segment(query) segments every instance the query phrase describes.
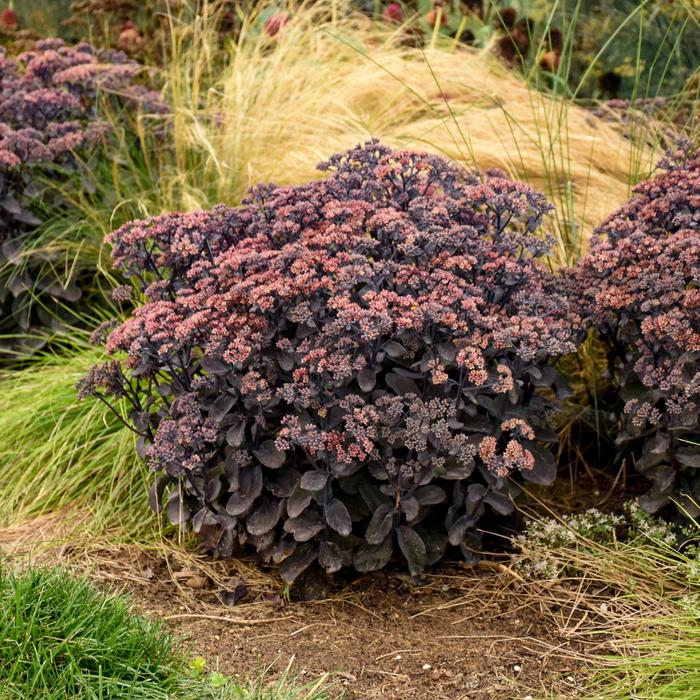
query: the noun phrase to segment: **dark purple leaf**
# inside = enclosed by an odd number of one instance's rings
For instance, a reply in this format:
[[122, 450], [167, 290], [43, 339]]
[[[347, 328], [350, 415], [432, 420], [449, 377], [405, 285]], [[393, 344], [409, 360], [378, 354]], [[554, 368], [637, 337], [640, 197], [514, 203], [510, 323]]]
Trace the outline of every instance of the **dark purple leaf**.
[[280, 502], [272, 500], [264, 500], [248, 517], [246, 523], [246, 529], [252, 535], [258, 536], [263, 535], [271, 530], [276, 526], [280, 516]]
[[368, 544], [373, 545], [377, 545], [384, 541], [391, 531], [393, 524], [395, 509], [390, 503], [384, 503], [375, 510], [365, 533], [365, 538]]
[[210, 418], [215, 421], [220, 423], [236, 402], [236, 397], [226, 393], [218, 397], [214, 403], [209, 415]]
[[343, 536], [349, 536], [352, 530], [352, 523], [349, 512], [344, 503], [338, 499], [331, 499], [326, 506], [324, 511], [327, 524], [334, 530]]
[[421, 528], [419, 533], [426, 547], [426, 565], [431, 566], [441, 560], [447, 547], [447, 537], [445, 532], [432, 529], [428, 530]]
[[653, 514], [670, 502], [670, 498], [667, 494], [663, 494], [653, 489], [650, 492], [639, 497], [639, 503], [643, 510], [648, 513]]
[[472, 473], [475, 467], [475, 463], [473, 460], [468, 464], [464, 464], [460, 462], [453, 461], [448, 463], [446, 466], [446, 472], [441, 477], [447, 480], [459, 480], [459, 481], [467, 479]]
[[304, 544], [296, 549], [294, 553], [284, 560], [281, 567], [280, 572], [281, 577], [284, 582], [290, 585], [295, 581], [297, 577], [307, 569], [317, 558], [317, 547], [310, 544]]
[[416, 394], [420, 395], [420, 390], [417, 384], [412, 380], [394, 373], [388, 373], [385, 378], [386, 383], [397, 395], [402, 396], [409, 394]]
[[382, 569], [387, 565], [391, 558], [393, 551], [391, 534], [381, 543], [377, 545], [373, 545], [365, 544], [361, 545], [354, 555], [353, 562], [354, 567], [358, 572], [365, 573]]
[[400, 507], [401, 511], [405, 514], [408, 522], [413, 522], [418, 517], [420, 510], [420, 502], [414, 497], [401, 498]]
[[336, 543], [326, 541], [322, 541], [319, 547], [319, 554], [318, 558], [320, 566], [325, 569], [326, 573], [331, 574], [340, 570], [343, 565], [344, 561], [341, 550]]
[[409, 353], [404, 346], [399, 343], [395, 341], [389, 340], [382, 346], [388, 356], [394, 359], [399, 359], [403, 357]]
[[411, 576], [417, 576], [423, 571], [426, 565], [427, 555], [425, 544], [418, 533], [411, 526], [401, 525], [397, 531], [397, 539], [400, 550], [408, 563]]
[[555, 481], [557, 469], [553, 454], [548, 450], [536, 443], [531, 441], [523, 441], [523, 446], [532, 453], [535, 459], [535, 463], [533, 469], [529, 470], [522, 470], [522, 475], [524, 479], [533, 483], [541, 485], [550, 485]]
[[272, 560], [277, 564], [281, 563], [295, 551], [297, 547], [297, 542], [293, 538], [285, 536], [278, 541], [273, 548], [272, 553]]
[[205, 523], [208, 513], [208, 507], [203, 507], [193, 516], [192, 521], [192, 528], [194, 532], [198, 534]]
[[231, 371], [231, 366], [219, 359], [207, 356], [203, 356], [200, 361], [201, 367], [206, 371], [212, 374], [219, 375], [226, 374]]
[[301, 514], [309, 505], [312, 499], [312, 493], [298, 487], [291, 494], [287, 502], [287, 509], [288, 515], [292, 518], [294, 518]]
[[324, 524], [320, 517], [314, 513], [309, 513], [293, 518], [289, 518], [284, 524], [284, 530], [292, 534], [297, 542], [305, 542], [309, 540], [324, 529]]
[[452, 362], [456, 359], [457, 349], [453, 343], [442, 343], [437, 346], [438, 353], [442, 359], [448, 362]]
[[454, 546], [460, 545], [464, 539], [469, 529], [473, 527], [475, 522], [474, 519], [470, 516], [463, 515], [456, 520], [449, 529], [448, 534], [448, 542]]
[[364, 368], [358, 374], [357, 380], [360, 388], [363, 392], [371, 392], [376, 385], [377, 376], [375, 370], [367, 368]]
[[242, 444], [245, 432], [246, 420], [243, 416], [235, 416], [233, 422], [230, 426], [226, 434], [226, 442], [233, 447], [238, 447]]
[[491, 506], [497, 513], [504, 516], [510, 514], [513, 510], [514, 506], [511, 500], [503, 494], [497, 492], [491, 491], [484, 498], [484, 502]]
[[170, 500], [167, 505], [167, 517], [171, 525], [183, 525], [191, 518], [191, 513], [185, 504], [180, 501], [179, 497], [176, 496]]
[[231, 515], [236, 516], [241, 515], [249, 510], [255, 500], [262, 492], [263, 484], [262, 471], [259, 465], [244, 468], [240, 471], [238, 492], [234, 492], [229, 499], [226, 506], [226, 511]]
[[328, 481], [329, 473], [323, 470], [313, 470], [303, 474], [300, 481], [300, 485], [302, 489], [313, 492], [317, 492], [324, 489]]
[[38, 226], [42, 224], [42, 220], [28, 210], [22, 209], [19, 213], [15, 214], [15, 220], [26, 225], [34, 227]]
[[233, 607], [247, 596], [249, 592], [248, 586], [243, 583], [240, 583], [232, 589], [225, 589], [218, 591], [217, 596], [222, 604], [228, 607]]
[[17, 199], [9, 194], [0, 197], [0, 206], [6, 211], [16, 216], [20, 213], [22, 209]]
[[431, 505], [436, 505], [442, 503], [446, 500], [447, 496], [446, 492], [440, 487], [436, 485], [428, 485], [417, 489], [415, 492], [415, 496], [419, 503], [424, 506]]
[[283, 465], [286, 458], [286, 453], [276, 447], [273, 440], [267, 440], [260, 445], [259, 449], [253, 452], [254, 456], [265, 466], [272, 469], [278, 469]]
[[680, 448], [675, 451], [674, 456], [680, 463], [693, 468], [700, 468], [700, 451], [696, 451], [689, 448]]
[[160, 513], [162, 509], [162, 500], [166, 486], [172, 480], [170, 476], [166, 474], [161, 474], [155, 478], [153, 484], [149, 490], [148, 497], [148, 503], [151, 509], [156, 513]]
[[205, 489], [205, 495], [211, 502], [217, 499], [222, 489], [221, 481], [217, 476], [207, 482]]
[[278, 363], [281, 369], [285, 372], [289, 372], [293, 369], [295, 364], [294, 355], [291, 353], [279, 351], [277, 354]]

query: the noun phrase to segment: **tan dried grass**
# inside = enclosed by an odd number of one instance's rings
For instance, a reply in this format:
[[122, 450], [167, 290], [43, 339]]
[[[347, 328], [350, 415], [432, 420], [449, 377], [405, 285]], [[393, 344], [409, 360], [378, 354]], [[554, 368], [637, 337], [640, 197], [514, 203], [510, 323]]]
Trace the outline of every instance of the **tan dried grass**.
[[375, 136], [393, 147], [429, 150], [481, 169], [498, 167], [542, 190], [558, 208], [552, 223], [558, 238], [557, 260], [561, 263], [575, 260], [594, 226], [628, 197], [630, 184], [651, 167], [654, 159], [653, 149], [623, 136], [619, 128], [568, 102], [552, 98], [531, 88], [490, 54], [436, 40], [426, 50], [406, 45], [406, 28], [389, 30], [343, 11], [337, 3], [317, 2], [297, 8], [281, 32], [273, 38], [255, 31], [260, 24], [254, 13], [246, 19], [240, 40], [221, 53], [206, 17], [195, 27], [175, 28], [172, 59], [166, 68], [168, 91], [176, 112], [174, 135], [178, 165], [168, 185], [176, 206], [191, 209], [215, 203], [211, 200], [236, 203], [250, 185], [264, 180], [291, 185], [319, 176], [314, 166], [329, 155]]

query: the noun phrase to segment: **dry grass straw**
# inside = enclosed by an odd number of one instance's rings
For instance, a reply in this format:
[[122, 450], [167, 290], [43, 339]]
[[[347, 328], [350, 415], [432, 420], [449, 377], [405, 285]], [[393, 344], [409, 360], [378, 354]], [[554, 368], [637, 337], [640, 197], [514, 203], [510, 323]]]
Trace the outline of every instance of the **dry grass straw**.
[[[107, 590], [136, 592], [144, 605], [176, 596], [180, 610], [172, 619], [211, 615], [228, 617], [228, 621], [246, 625], [259, 623], [260, 619], [274, 619], [287, 614], [275, 604], [272, 594], [280, 590], [279, 577], [261, 572], [252, 559], [243, 557], [225, 561], [213, 561], [210, 556], [198, 553], [191, 543], [177, 542], [160, 531], [146, 542], [130, 543], [116, 537], [114, 532], [105, 532], [90, 538], [85, 536], [93, 515], [71, 506], [0, 528], [0, 559], [17, 571], [29, 568], [61, 566], [77, 575], [87, 575]], [[269, 594], [270, 600], [260, 599], [247, 604], [229, 615], [210, 591], [232, 589], [243, 580], [254, 598], [261, 593]]]
[[[696, 697], [700, 681], [700, 581], [696, 555], [678, 551], [677, 545], [667, 540], [666, 530], [639, 532], [627, 541], [596, 542], [572, 530], [572, 541], [562, 546], [545, 545], [530, 541], [521, 556], [529, 562], [546, 561], [561, 573], [549, 580], [516, 577], [515, 590], [542, 615], [547, 615], [557, 624], [563, 644], [555, 650], [557, 656], [589, 667], [586, 698], [647, 698], [675, 700]], [[564, 528], [567, 524], [550, 511], [550, 515]], [[517, 574], [516, 559], [509, 569]], [[685, 543], [696, 544], [697, 537]]]
[[409, 27], [391, 28], [351, 14], [341, 2], [313, 2], [289, 8], [291, 19], [274, 38], [260, 31], [261, 21], [254, 11], [244, 18], [240, 39], [221, 50], [214, 36], [215, 18], [204, 15], [195, 25], [180, 26], [173, 20], [172, 55], [166, 66], [167, 93], [174, 107], [175, 170], [169, 175], [165, 199], [186, 209], [239, 200], [247, 187], [260, 181], [298, 183], [318, 176], [314, 166], [333, 152], [341, 151], [372, 136], [392, 145], [432, 151], [481, 169], [500, 167], [548, 195], [558, 209], [554, 222], [560, 241], [557, 260], [568, 263], [580, 253], [585, 238], [599, 221], [628, 197], [630, 183], [653, 164], [653, 150], [624, 138], [616, 127], [567, 102], [534, 90], [499, 63], [489, 52], [479, 52], [436, 37], [426, 50], [408, 45]]

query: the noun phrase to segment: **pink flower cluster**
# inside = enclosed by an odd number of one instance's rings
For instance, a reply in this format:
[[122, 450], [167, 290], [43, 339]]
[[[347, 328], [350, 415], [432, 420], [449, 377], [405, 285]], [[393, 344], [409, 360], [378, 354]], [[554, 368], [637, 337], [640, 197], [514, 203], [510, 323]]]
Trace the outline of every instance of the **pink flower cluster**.
[[123, 107], [162, 114], [167, 110], [159, 95], [137, 82], [142, 67], [118, 52], [99, 51], [85, 43], [70, 47], [55, 39], [38, 42], [35, 49], [12, 58], [0, 49], [0, 199], [3, 203], [0, 209], [0, 302], [0, 351], [22, 352], [22, 339], [17, 340], [18, 331], [41, 335], [41, 326], [53, 321], [62, 303], [75, 301], [81, 294], [82, 280], [77, 279], [79, 272], [75, 267], [71, 273], [75, 281], [67, 285], [62, 263], [47, 262], [45, 253], [35, 257], [23, 249], [41, 221], [37, 215], [46, 211], [53, 213], [66, 206], [66, 196], [58, 193], [53, 183], [60, 178], [62, 189], [73, 183], [82, 190], [89, 174], [82, 167], [82, 160], [97, 153], [95, 146], [111, 134], [111, 126], [99, 117], [105, 100], [109, 100], [112, 108]]
[[166, 112], [165, 105], [158, 95], [135, 82], [143, 67], [121, 55], [106, 55], [87, 44], [70, 47], [57, 38], [38, 42], [35, 49], [14, 58], [2, 53], [0, 57], [0, 124], [3, 130], [0, 146], [0, 161], [5, 169], [23, 164], [62, 162], [81, 147], [94, 143], [104, 132], [107, 126], [96, 118], [98, 95], [116, 95], [123, 103], [149, 111]]
[[695, 513], [700, 500], [700, 481], [696, 484], [692, 468], [700, 466], [700, 454], [691, 444], [700, 441], [700, 392], [689, 390], [700, 382], [700, 152], [683, 142], [661, 162], [661, 173], [635, 187], [635, 196], [605, 222], [598, 231], [589, 255], [583, 260], [575, 274], [576, 285], [584, 303], [584, 311], [610, 348], [610, 359], [624, 399], [624, 408], [619, 413], [626, 446], [631, 439], [637, 466], [656, 484], [644, 502], [649, 510], [656, 510], [683, 492], [684, 503]]
[[[537, 387], [560, 388], [550, 360], [576, 349], [579, 319], [570, 306], [562, 281], [539, 262], [548, 245], [536, 232], [550, 206], [527, 186], [498, 176], [483, 180], [438, 156], [389, 149], [373, 141], [322, 163], [327, 179], [296, 187], [263, 186], [253, 189], [241, 207], [163, 216], [128, 224], [110, 235], [115, 263], [145, 292], [147, 300], [106, 341], [110, 353], [123, 352], [142, 405], [149, 403], [154, 439], [148, 451], [152, 467], [189, 480], [184, 489], [188, 513], [203, 510], [220, 525], [222, 541], [254, 544], [263, 557], [285, 562], [282, 574], [291, 580], [310, 555], [299, 543], [314, 542], [327, 571], [351, 561], [358, 569], [381, 568], [397, 542], [413, 573], [440, 555], [448, 541], [472, 557], [473, 527], [489, 506], [501, 515], [510, 511], [511, 472], [543, 484], [553, 478], [551, 458], [539, 442], [551, 401]], [[183, 395], [200, 409], [182, 415], [177, 403]], [[390, 506], [378, 532], [375, 536], [373, 516]], [[368, 530], [364, 545], [347, 539], [351, 531], [360, 536]], [[331, 558], [328, 543], [344, 552]], [[240, 483], [256, 485], [253, 497]], [[407, 555], [406, 537], [415, 545]]]

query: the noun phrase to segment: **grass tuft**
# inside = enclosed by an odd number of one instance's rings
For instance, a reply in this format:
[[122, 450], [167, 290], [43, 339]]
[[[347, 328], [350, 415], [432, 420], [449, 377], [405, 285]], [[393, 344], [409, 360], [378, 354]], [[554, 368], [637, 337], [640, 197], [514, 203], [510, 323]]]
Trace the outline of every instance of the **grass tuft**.
[[6, 699], [35, 697], [44, 700], [71, 698], [132, 698], [136, 699], [205, 698], [201, 686], [186, 675], [183, 659], [175, 652], [175, 641], [157, 625], [135, 615], [125, 599], [101, 594], [85, 581], [73, 578], [58, 570], [32, 570], [22, 576], [0, 572], [0, 676], [3, 682], [1, 694]]
[[75, 509], [88, 516], [82, 526], [85, 537], [112, 530], [127, 538], [132, 535], [144, 541], [157, 526], [157, 520], [147, 507], [147, 490], [150, 484], [147, 469], [136, 454], [134, 437], [104, 405], [93, 401], [78, 401], [74, 384], [103, 356], [78, 335], [70, 341], [74, 351], [69, 355], [47, 356], [34, 360], [25, 368], [4, 374], [0, 382], [0, 528], [14, 525], [33, 517], [68, 508]]
[[[550, 612], [560, 627], [563, 637], [577, 642], [581, 652], [572, 656], [589, 667], [586, 698], [681, 700], [700, 698], [700, 529], [696, 522], [681, 528], [646, 515], [633, 503], [625, 525], [622, 518], [589, 511], [582, 515], [533, 521], [528, 534], [517, 538], [521, 553], [514, 558], [514, 569], [526, 576], [520, 579], [524, 591]], [[621, 541], [617, 537], [618, 530], [625, 534]]]
[[291, 19], [280, 33], [270, 38], [262, 29], [265, 3], [254, 3], [248, 13], [241, 13], [242, 28], [237, 40], [221, 44], [215, 11], [203, 11], [196, 23], [180, 23], [173, 17], [171, 42], [163, 71], [166, 97], [172, 108], [170, 152], [154, 156], [155, 189], [140, 189], [127, 199], [132, 209], [152, 213], [208, 207], [217, 202], [236, 205], [249, 186], [261, 182], [297, 184], [320, 176], [315, 164], [370, 137], [378, 137], [392, 147], [428, 150], [481, 169], [501, 168], [546, 194], [558, 209], [550, 224], [557, 235], [556, 263], [570, 263], [584, 250], [592, 228], [628, 197], [630, 187], [651, 169], [655, 156], [647, 134], [635, 140], [563, 97], [537, 89], [505, 67], [487, 50], [475, 50], [438, 35], [426, 49], [407, 43], [408, 26], [394, 27], [354, 13], [347, 1], [286, 2]]
[[270, 682], [267, 669], [253, 678], [240, 683], [218, 672], [206, 672], [207, 662], [201, 656], [188, 661], [177, 639], [161, 626], [138, 615], [127, 597], [99, 592], [88, 580], [73, 577], [62, 569], [31, 569], [21, 574], [14, 574], [0, 567], [0, 699], [7, 700], [34, 698], [42, 700], [100, 700], [128, 698], [132, 700], [313, 700], [328, 700], [330, 689], [328, 675], [300, 686], [290, 663], [276, 680]]

